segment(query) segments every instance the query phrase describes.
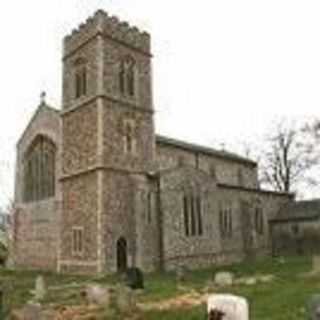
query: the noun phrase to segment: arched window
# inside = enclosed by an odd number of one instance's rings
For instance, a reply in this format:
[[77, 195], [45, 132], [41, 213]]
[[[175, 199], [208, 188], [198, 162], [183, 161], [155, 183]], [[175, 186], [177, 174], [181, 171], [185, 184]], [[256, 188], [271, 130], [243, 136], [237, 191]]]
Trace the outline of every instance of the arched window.
[[119, 63], [119, 90], [121, 94], [126, 96], [133, 97], [134, 97], [136, 93], [136, 89], [135, 68], [136, 70], [135, 62], [131, 57], [127, 57]]
[[188, 203], [188, 199], [186, 195], [184, 195], [183, 198], [183, 207], [184, 221], [185, 235], [188, 236], [189, 236], [189, 214]]
[[232, 222], [233, 214], [232, 203], [226, 202], [228, 203], [224, 203], [220, 202], [219, 205], [219, 218], [220, 234], [222, 238], [230, 238], [232, 237], [233, 227], [233, 220]]
[[125, 69], [125, 65], [124, 61], [122, 61], [120, 62], [119, 79], [119, 86], [120, 92], [121, 94], [125, 94], [125, 73], [126, 75]]
[[134, 96], [135, 94], [135, 65], [134, 61], [130, 59], [128, 62], [127, 71], [127, 88], [129, 96]]
[[183, 195], [183, 215], [185, 234], [187, 236], [201, 236], [203, 233], [202, 210], [202, 201], [200, 195], [196, 195], [192, 192], [185, 192]]
[[75, 74], [75, 78], [74, 82], [75, 86], [75, 97], [78, 98], [87, 94], [87, 65], [85, 60], [80, 58], [81, 59], [76, 60], [75, 65], [74, 63]]
[[198, 195], [196, 198], [196, 208], [198, 223], [198, 235], [202, 235], [203, 233], [202, 216], [202, 208], [201, 197]]
[[25, 202], [35, 201], [53, 197], [55, 193], [55, 160], [56, 148], [53, 142], [47, 138], [40, 136], [35, 139], [35, 140], [25, 155], [24, 160], [24, 188], [23, 197]]
[[257, 233], [262, 235], [264, 232], [264, 221], [262, 205], [260, 201], [258, 201], [255, 210], [255, 229]]

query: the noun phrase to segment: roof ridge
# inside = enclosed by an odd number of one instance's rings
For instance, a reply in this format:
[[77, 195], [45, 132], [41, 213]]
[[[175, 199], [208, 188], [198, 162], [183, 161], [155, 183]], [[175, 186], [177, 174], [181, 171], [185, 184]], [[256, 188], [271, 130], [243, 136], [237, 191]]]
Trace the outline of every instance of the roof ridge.
[[156, 134], [156, 141], [175, 145], [182, 148], [192, 149], [195, 151], [197, 151], [205, 153], [213, 154], [217, 156], [228, 158], [237, 161], [245, 162], [256, 166], [257, 162], [251, 159], [242, 156], [236, 153], [228, 151], [223, 150], [219, 150], [211, 147], [195, 143], [185, 141], [178, 139]]

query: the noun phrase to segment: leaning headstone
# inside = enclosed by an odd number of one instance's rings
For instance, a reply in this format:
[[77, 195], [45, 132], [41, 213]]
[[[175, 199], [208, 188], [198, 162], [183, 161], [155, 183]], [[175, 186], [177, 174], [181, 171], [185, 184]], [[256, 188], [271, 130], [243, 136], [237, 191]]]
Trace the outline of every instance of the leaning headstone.
[[43, 276], [39, 276], [36, 278], [35, 285], [34, 297], [36, 301], [40, 301], [44, 299], [47, 291], [46, 288], [45, 282]]
[[135, 306], [136, 306], [134, 294], [132, 290], [132, 289], [129, 288], [124, 286], [119, 286], [117, 289], [117, 306], [119, 311], [122, 312], [126, 312], [134, 310]]
[[247, 300], [245, 298], [233, 295], [227, 294], [213, 294], [208, 297], [207, 305], [208, 317], [210, 320], [210, 316], [214, 320], [249, 320], [249, 308]]
[[320, 294], [316, 294], [312, 296], [311, 297], [307, 304], [307, 319], [312, 320], [320, 320]]
[[132, 289], [143, 289], [144, 287], [144, 279], [142, 271], [138, 268], [135, 267], [127, 269], [126, 274], [126, 285]]
[[215, 274], [214, 281], [215, 285], [222, 287], [228, 286], [232, 286], [234, 281], [234, 277], [233, 273], [229, 272], [219, 272]]

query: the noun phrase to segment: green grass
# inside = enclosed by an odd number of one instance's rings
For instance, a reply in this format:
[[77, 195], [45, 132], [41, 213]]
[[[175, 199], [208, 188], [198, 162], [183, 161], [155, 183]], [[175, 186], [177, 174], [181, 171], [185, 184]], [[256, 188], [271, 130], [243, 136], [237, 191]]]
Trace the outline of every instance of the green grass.
[[[238, 277], [259, 274], [272, 274], [276, 276], [276, 279], [270, 283], [259, 284], [252, 286], [239, 285], [229, 288], [212, 290], [212, 293], [231, 293], [243, 296], [247, 298], [250, 304], [250, 312], [252, 320], [288, 320], [305, 319], [304, 308], [309, 297], [314, 293], [319, 292], [320, 286], [320, 275], [315, 277], [302, 277], [301, 275], [309, 271], [311, 267], [311, 263], [310, 258], [286, 258], [284, 263], [279, 260], [268, 259], [254, 263], [248, 263], [236, 264], [229, 267], [219, 268], [208, 270], [195, 271], [190, 274], [185, 286], [199, 290], [205, 286], [209, 279], [212, 279], [215, 272], [221, 270], [233, 271]], [[146, 319], [190, 320], [195, 319], [205, 319], [206, 305], [202, 306], [184, 310], [156, 311], [149, 312], [145, 314]], [[155, 283], [150, 279], [150, 289], [147, 289], [147, 295], [144, 299], [156, 299], [161, 296], [173, 296], [178, 293], [170, 276], [164, 276]], [[156, 285], [159, 281], [162, 285]]]
[[[183, 285], [186, 290], [195, 290], [201, 292], [213, 278], [216, 271], [222, 270], [234, 272], [237, 277], [259, 274], [273, 274], [276, 278], [271, 282], [251, 286], [239, 285], [223, 289], [212, 288], [211, 292], [232, 293], [246, 297], [250, 304], [251, 320], [290, 320], [305, 319], [304, 308], [310, 296], [314, 293], [320, 292], [320, 275], [311, 277], [304, 277], [300, 275], [309, 271], [311, 267], [311, 259], [306, 257], [290, 257], [283, 261], [275, 259], [267, 259], [262, 261], [237, 264], [228, 267], [207, 269], [189, 272]], [[30, 289], [33, 289], [37, 272], [20, 272], [0, 270], [0, 281], [7, 293], [11, 306], [19, 307], [31, 298]], [[182, 294], [181, 287], [177, 284], [173, 273], [155, 274], [147, 275], [145, 281], [145, 290], [139, 297], [139, 301], [144, 303], [153, 302], [160, 302], [166, 299], [173, 298]], [[139, 320], [149, 319], [156, 320], [188, 320], [205, 319], [206, 305], [184, 309], [171, 309], [167, 311], [158, 311], [154, 310], [146, 312], [140, 315]], [[95, 281], [103, 284], [110, 283], [115, 283], [120, 280], [116, 277], [107, 276], [98, 278], [73, 276], [67, 275], [63, 276], [50, 273], [42, 273], [49, 286], [77, 283], [83, 283]], [[81, 302], [78, 292], [62, 290], [58, 292], [50, 293], [43, 303], [70, 304], [76, 304]]]

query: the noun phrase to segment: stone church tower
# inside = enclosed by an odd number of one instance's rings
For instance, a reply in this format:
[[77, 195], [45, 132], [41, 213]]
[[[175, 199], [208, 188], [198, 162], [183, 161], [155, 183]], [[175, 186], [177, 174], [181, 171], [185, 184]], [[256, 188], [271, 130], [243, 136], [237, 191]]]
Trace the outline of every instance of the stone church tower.
[[62, 108], [57, 110], [48, 105], [43, 99], [18, 142], [16, 172], [14, 227], [14, 263], [17, 268], [41, 269], [75, 273], [94, 273], [122, 271], [131, 266], [136, 266], [147, 272], [160, 268], [164, 270], [174, 270], [182, 266], [189, 268], [199, 268], [239, 261], [245, 258], [270, 254], [272, 247], [272, 230], [269, 225], [278, 215], [280, 209], [293, 200], [292, 195], [260, 189], [258, 181], [258, 166], [256, 162], [225, 150], [219, 150], [157, 135], [154, 131], [150, 36], [99, 10], [75, 31], [64, 39], [63, 68], [63, 91]]
[[62, 172], [61, 181], [63, 194], [61, 224], [61, 239], [57, 270], [72, 272], [112, 272], [134, 264], [145, 269], [153, 268], [156, 263], [159, 250], [157, 243], [157, 222], [149, 226], [146, 231], [141, 229], [144, 211], [143, 205], [153, 198], [148, 173], [154, 169], [155, 148], [151, 72], [150, 36], [125, 23], [119, 22], [117, 18], [108, 16], [105, 12], [99, 11], [64, 40], [63, 72], [62, 149]]

